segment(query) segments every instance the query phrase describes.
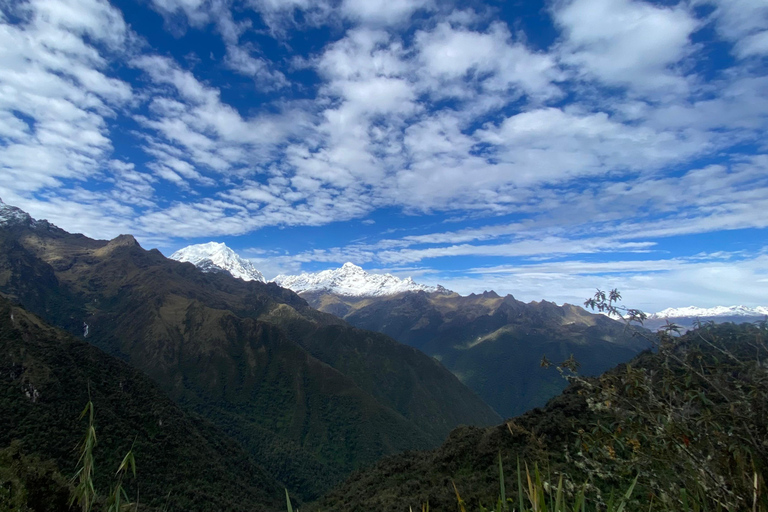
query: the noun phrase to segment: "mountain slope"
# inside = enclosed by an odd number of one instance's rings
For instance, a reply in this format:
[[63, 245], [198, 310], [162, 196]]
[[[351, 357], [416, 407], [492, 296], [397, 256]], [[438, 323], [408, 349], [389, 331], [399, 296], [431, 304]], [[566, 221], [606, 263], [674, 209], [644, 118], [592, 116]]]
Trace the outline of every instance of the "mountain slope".
[[[766, 329], [751, 325], [724, 324], [669, 340], [659, 352], [645, 351], [628, 362], [606, 372], [599, 378], [577, 380], [543, 408], [535, 409], [497, 426], [486, 428], [462, 427], [453, 431], [439, 448], [424, 452], [409, 452], [386, 458], [364, 472], [358, 472], [319, 501], [303, 508], [312, 511], [359, 510], [392, 511], [416, 509], [427, 502], [432, 510], [456, 510], [456, 488], [471, 511], [495, 503], [499, 493], [499, 456], [504, 464], [507, 496], [517, 503], [516, 468], [522, 465], [524, 482], [526, 465], [533, 473], [537, 463], [547, 487], [554, 488], [562, 475], [568, 503], [583, 483], [588, 482], [587, 499], [591, 504], [599, 500], [598, 488], [602, 490], [602, 499], [625, 492], [637, 477], [637, 487], [627, 510], [655, 510], [659, 503], [671, 503], [662, 510], [680, 510], [682, 490], [709, 488], [696, 499], [710, 500], [712, 510], [721, 507], [723, 494], [732, 502], [741, 500], [740, 506], [729, 506], [730, 511], [754, 508], [753, 498], [768, 506], [766, 493], [754, 494], [754, 479], [761, 481], [768, 453], [764, 441], [768, 424], [765, 402], [768, 386], [765, 375]], [[688, 408], [695, 414], [680, 413]]]
[[21, 222], [0, 230], [0, 289], [50, 321], [82, 337], [87, 326], [87, 340], [111, 354], [122, 357], [154, 379], [168, 395], [189, 410], [199, 412], [239, 441], [283, 482], [306, 497], [315, 496], [345, 474], [388, 453], [438, 444], [450, 429], [460, 424], [492, 424], [499, 416], [438, 363], [414, 349], [400, 345], [384, 335], [356, 330], [337, 318], [313, 310], [297, 295], [276, 285], [236, 279], [226, 273], [203, 273], [190, 264], [168, 260], [157, 251], [144, 251], [131, 236], [121, 236], [111, 241], [98, 241], [71, 234], [41, 221], [34, 226]]
[[95, 406], [98, 442], [95, 452], [97, 463], [97, 484], [103, 493], [107, 490], [113, 472], [133, 443], [138, 467], [137, 480], [131, 487], [140, 491], [142, 504], [153, 506], [163, 506], [170, 491], [174, 508], [193, 511], [234, 510], [252, 510], [249, 504], [259, 503], [264, 510], [278, 510], [283, 489], [240, 446], [206, 421], [184, 413], [141, 373], [95, 348], [43, 323], [40, 319], [0, 296], [0, 446], [6, 446], [14, 439], [21, 439], [24, 451], [55, 459], [62, 472], [71, 474], [78, 459], [74, 449], [84, 434], [85, 424], [77, 419], [90, 396]]
[[223, 243], [210, 242], [203, 244], [191, 245], [173, 253], [169, 258], [181, 262], [190, 262], [205, 272], [226, 271], [234, 277], [249, 281], [266, 282], [262, 274], [255, 268], [251, 262], [239, 256]]
[[385, 333], [438, 359], [504, 417], [511, 417], [544, 403], [563, 389], [565, 381], [539, 368], [542, 355], [559, 362], [574, 354], [586, 375], [594, 375], [630, 358], [646, 346], [621, 324], [602, 315], [589, 314], [581, 308], [570, 305], [559, 306], [545, 301], [526, 304], [516, 300], [511, 296], [501, 297], [493, 292], [463, 296], [453, 293], [437, 293], [411, 292], [385, 297], [354, 298], [320, 292], [302, 294], [314, 307], [337, 314], [355, 326]]
[[299, 275], [279, 275], [273, 281], [279, 285], [299, 293], [306, 292], [323, 292], [352, 297], [372, 297], [387, 296], [408, 291], [423, 291], [433, 293], [445, 293], [449, 291], [441, 286], [431, 286], [415, 283], [410, 277], [403, 280], [390, 274], [372, 274], [365, 271], [360, 267], [347, 261], [341, 268], [322, 271], [317, 273], [303, 273]]

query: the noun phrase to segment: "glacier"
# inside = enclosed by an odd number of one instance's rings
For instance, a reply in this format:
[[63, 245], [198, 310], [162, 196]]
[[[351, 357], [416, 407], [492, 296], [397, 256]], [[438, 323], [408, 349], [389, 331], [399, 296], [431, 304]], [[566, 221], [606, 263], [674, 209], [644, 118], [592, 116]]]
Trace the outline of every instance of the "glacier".
[[211, 242], [202, 244], [191, 245], [173, 253], [169, 258], [182, 262], [190, 262], [205, 272], [213, 272], [226, 271], [234, 277], [247, 281], [257, 281], [265, 283], [265, 279], [261, 272], [256, 269], [250, 261], [239, 256], [230, 248], [223, 243]]
[[325, 270], [315, 273], [304, 273], [297, 275], [279, 275], [272, 281], [281, 286], [290, 289], [297, 293], [308, 292], [326, 292], [344, 296], [363, 297], [374, 297], [392, 295], [409, 291], [423, 291], [429, 293], [452, 293], [441, 285], [431, 286], [417, 283], [411, 278], [401, 279], [390, 274], [375, 274], [367, 272], [360, 267], [348, 261], [341, 268]]

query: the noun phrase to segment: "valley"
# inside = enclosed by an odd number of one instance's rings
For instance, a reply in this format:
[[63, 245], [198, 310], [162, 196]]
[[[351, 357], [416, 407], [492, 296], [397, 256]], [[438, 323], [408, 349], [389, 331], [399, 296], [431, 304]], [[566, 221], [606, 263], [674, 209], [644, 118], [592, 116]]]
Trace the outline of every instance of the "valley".
[[[222, 243], [180, 251], [170, 260], [156, 250], [145, 251], [130, 234], [106, 241], [73, 234], [0, 203], [0, 378], [3, 416], [0, 458], [36, 456], [22, 460], [59, 482], [43, 489], [23, 475], [13, 485], [26, 487], [57, 503], [71, 491], [61, 475], [73, 471], [72, 449], [84, 428], [77, 413], [87, 401], [94, 404], [101, 441], [99, 455], [109, 468], [129, 449], [146, 464], [126, 486], [151, 510], [159, 510], [172, 494], [174, 506], [193, 511], [250, 510], [249, 502], [268, 512], [284, 509], [281, 495], [288, 489], [294, 504], [305, 510], [400, 510], [403, 503], [430, 504], [438, 511], [455, 506], [457, 488], [474, 508], [495, 499], [497, 464], [513, 469], [520, 459], [574, 481], [596, 478], [587, 465], [601, 455], [581, 453], [606, 423], [634, 433], [625, 412], [594, 404], [624, 403], [637, 413], [630, 377], [646, 371], [649, 386], [669, 386], [656, 378], [679, 378], [657, 370], [665, 360], [689, 369], [688, 357], [712, 357], [713, 346], [752, 369], [743, 340], [757, 338], [756, 350], [762, 350], [762, 327], [727, 325], [685, 335], [676, 340], [570, 305], [543, 301], [526, 303], [491, 292], [462, 296], [443, 287], [428, 287], [392, 276], [369, 274], [351, 263], [319, 275], [283, 276], [279, 281], [297, 287], [298, 294], [271, 281]], [[652, 478], [690, 478], [691, 467], [683, 466], [675, 476], [649, 466], [643, 492], [669, 492]], [[683, 387], [691, 389], [724, 377], [716, 363]], [[703, 400], [707, 408], [721, 406], [700, 394], [680, 395], [675, 391], [670, 401]], [[753, 403], [744, 424], [764, 428]], [[628, 476], [616, 465], [612, 482], [627, 486]], [[97, 488], [108, 488], [107, 472], [95, 478]], [[707, 449], [714, 433], [696, 440]], [[595, 480], [597, 492], [614, 484]], [[631, 395], [615, 395], [619, 385]], [[716, 420], [705, 428], [724, 428]], [[747, 400], [737, 390], [732, 400]]]

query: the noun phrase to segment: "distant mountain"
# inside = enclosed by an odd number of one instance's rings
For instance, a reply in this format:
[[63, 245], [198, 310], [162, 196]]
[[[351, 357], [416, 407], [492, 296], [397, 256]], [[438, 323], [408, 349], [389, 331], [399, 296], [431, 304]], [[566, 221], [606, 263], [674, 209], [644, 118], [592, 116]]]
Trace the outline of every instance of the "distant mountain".
[[633, 329], [603, 315], [591, 314], [579, 307], [566, 304], [561, 306], [545, 301], [526, 304], [509, 295], [501, 297], [494, 292], [464, 296], [453, 293], [408, 292], [381, 297], [350, 297], [322, 291], [310, 291], [300, 293], [312, 306], [340, 317], [360, 328], [379, 331], [420, 350], [440, 361], [504, 417], [514, 416], [541, 405], [565, 388], [565, 381], [557, 375], [539, 368], [542, 355], [559, 363], [573, 354], [581, 364], [581, 372], [587, 375], [596, 375], [617, 364], [625, 361], [647, 346], [647, 341], [633, 336]]
[[390, 274], [372, 274], [347, 261], [341, 268], [322, 271], [317, 273], [303, 273], [299, 275], [279, 275], [273, 281], [283, 287], [288, 288], [297, 293], [314, 292], [325, 292], [350, 297], [379, 297], [392, 295], [408, 291], [422, 291], [430, 293], [448, 293], [450, 292], [441, 286], [431, 286], [415, 283], [411, 278], [401, 279]]
[[644, 323], [645, 327], [655, 330], [665, 325], [668, 321], [686, 329], [692, 329], [697, 322], [707, 322], [724, 323], [728, 322], [739, 323], [753, 322], [764, 320], [768, 314], [768, 307], [756, 307], [752, 308], [739, 305], [740, 306], [719, 306], [711, 308], [701, 308], [693, 306], [678, 308], [668, 308], [654, 314], [650, 314]]
[[220, 430], [198, 416], [185, 413], [142, 373], [90, 345], [46, 324], [36, 316], [0, 297], [0, 448], [6, 447], [13, 440], [21, 440], [23, 452], [54, 460], [65, 477], [74, 473], [78, 455], [74, 449], [84, 435], [86, 424], [79, 416], [90, 397], [94, 404], [98, 444], [95, 448], [97, 487], [103, 494], [107, 492], [123, 455], [133, 446], [138, 468], [136, 481], [128, 480], [131, 496], [135, 498], [138, 492], [141, 504], [161, 508], [169, 499], [173, 510], [204, 512], [218, 510], [244, 511], [253, 509], [252, 503], [259, 503], [259, 510], [279, 510], [284, 502], [282, 486], [255, 462], [255, 458]]
[[68, 233], [44, 221], [29, 222], [26, 217], [0, 226], [0, 291], [51, 323], [130, 363], [157, 382], [162, 390], [186, 410], [202, 415], [237, 441], [292, 491], [307, 499], [317, 495], [351, 471], [391, 453], [436, 445], [458, 424], [493, 424], [500, 417], [452, 374], [433, 359], [382, 334], [356, 329], [336, 317], [314, 310], [296, 294], [273, 283], [239, 280], [224, 272], [204, 273], [191, 264], [166, 259], [158, 250], [144, 251], [131, 235], [122, 235], [108, 242]]
[[203, 244], [191, 245], [173, 253], [169, 258], [181, 262], [190, 262], [205, 272], [215, 272], [226, 271], [234, 277], [249, 281], [267, 282], [262, 274], [255, 268], [251, 262], [241, 257], [223, 243], [210, 242]]

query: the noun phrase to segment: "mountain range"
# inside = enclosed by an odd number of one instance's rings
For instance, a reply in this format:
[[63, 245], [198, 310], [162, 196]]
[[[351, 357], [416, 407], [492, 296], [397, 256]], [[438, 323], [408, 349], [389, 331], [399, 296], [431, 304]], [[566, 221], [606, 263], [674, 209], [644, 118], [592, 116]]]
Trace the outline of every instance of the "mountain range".
[[[454, 293], [440, 285], [433, 286], [417, 283], [410, 277], [402, 279], [390, 274], [377, 274], [368, 272], [351, 262], [347, 262], [341, 267], [313, 273], [306, 272], [296, 275], [277, 275], [272, 281], [299, 294], [319, 293], [347, 297], [379, 297], [395, 295], [403, 292]], [[249, 260], [241, 257], [223, 243], [210, 242], [205, 244], [190, 245], [172, 254], [171, 259], [191, 262], [205, 272], [215, 272], [226, 271], [235, 277], [247, 280], [265, 281], [264, 277]], [[725, 322], [757, 321], [768, 315], [768, 307], [748, 307], [739, 305], [704, 308], [693, 306], [678, 308], [668, 308], [658, 312], [649, 314], [645, 326], [654, 329], [674, 319], [679, 326], [691, 327], [697, 319]]]
[[752, 323], [765, 320], [768, 315], [768, 307], [758, 307], [752, 308], [738, 305], [729, 307], [721, 306], [710, 308], [701, 308], [693, 306], [680, 308], [669, 308], [648, 316], [644, 323], [646, 327], [654, 330], [663, 327], [668, 322], [676, 325], [685, 330], [693, 329], [699, 323], [713, 322], [718, 323]]
[[431, 286], [415, 283], [411, 278], [401, 279], [390, 274], [371, 274], [350, 262], [346, 262], [341, 268], [327, 270], [316, 273], [303, 273], [299, 275], [279, 275], [272, 280], [281, 286], [291, 289], [297, 293], [322, 292], [351, 297], [382, 297], [404, 292], [422, 291], [429, 293], [451, 293], [441, 285]]
[[438, 445], [453, 428], [461, 424], [489, 425], [501, 420], [497, 414], [437, 361], [384, 335], [355, 328], [331, 315], [315, 311], [298, 295], [273, 283], [236, 279], [227, 272], [203, 272], [191, 264], [170, 260], [156, 250], [145, 251], [130, 234], [106, 241], [69, 233], [45, 221], [36, 221], [18, 209], [0, 204], [0, 293], [43, 319], [140, 370], [187, 413], [200, 415], [242, 446], [273, 477], [306, 500], [316, 497], [349, 473], [390, 453]]
[[494, 292], [462, 296], [441, 286], [431, 287], [393, 276], [372, 274], [351, 263], [346, 263], [341, 268], [292, 276], [278, 276], [274, 281], [298, 293], [314, 308], [337, 316], [357, 327], [384, 333], [437, 359], [504, 417], [510, 417], [544, 404], [564, 388], [566, 382], [558, 376], [540, 369], [542, 356], [558, 362], [573, 356], [581, 363], [581, 371], [587, 375], [596, 375], [628, 359], [647, 346], [647, 341], [633, 336], [633, 329], [603, 315], [591, 314], [579, 307], [566, 304], [561, 306], [547, 301], [524, 303], [511, 296], [501, 297]]

